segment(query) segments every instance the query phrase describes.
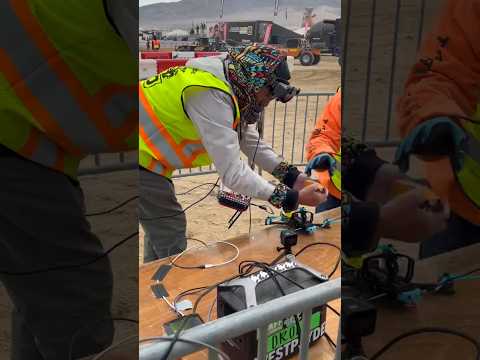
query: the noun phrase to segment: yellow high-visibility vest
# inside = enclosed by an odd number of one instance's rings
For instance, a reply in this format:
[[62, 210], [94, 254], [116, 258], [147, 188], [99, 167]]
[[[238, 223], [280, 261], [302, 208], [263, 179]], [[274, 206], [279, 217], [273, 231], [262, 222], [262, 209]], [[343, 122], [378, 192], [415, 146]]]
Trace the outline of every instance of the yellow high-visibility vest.
[[139, 162], [141, 166], [153, 172], [170, 178], [174, 170], [209, 165], [212, 161], [202, 144], [202, 140], [193, 123], [186, 113], [184, 106], [186, 90], [195, 91], [203, 91], [207, 88], [223, 91], [231, 97], [235, 107], [232, 117], [233, 129], [237, 126], [240, 120], [240, 112], [237, 100], [227, 83], [219, 79], [209, 72], [187, 67], [173, 67], [149, 79], [141, 81], [139, 85], [140, 118], [139, 127]]
[[108, 19], [102, 0], [79, 1], [75, 0], [50, 1], [36, 0], [6, 0], [0, 2], [0, 23], [7, 34], [0, 38], [0, 143], [22, 156], [75, 178], [79, 161], [87, 154], [128, 150], [136, 148], [138, 132], [138, 105], [136, 97], [136, 86], [138, 79], [138, 68], [136, 59], [129, 50], [126, 43], [115, 31]]

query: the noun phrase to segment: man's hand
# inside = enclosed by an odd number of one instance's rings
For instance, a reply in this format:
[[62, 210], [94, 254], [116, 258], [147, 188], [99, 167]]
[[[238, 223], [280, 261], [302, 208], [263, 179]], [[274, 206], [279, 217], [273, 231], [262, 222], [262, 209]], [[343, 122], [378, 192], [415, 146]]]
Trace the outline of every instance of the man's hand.
[[316, 156], [311, 160], [310, 160], [305, 168], [305, 172], [309, 177], [311, 174], [312, 170], [318, 170], [320, 171], [324, 170], [328, 170], [331, 176], [336, 168], [336, 161], [331, 155], [326, 153], [323, 153]]
[[429, 189], [421, 187], [410, 191], [398, 196], [383, 206], [380, 212], [380, 236], [407, 242], [419, 242], [425, 240], [438, 233], [445, 230], [448, 217], [448, 210], [446, 206], [427, 206], [433, 200]]
[[305, 187], [299, 191], [299, 204], [309, 206], [315, 207], [319, 205], [327, 200], [328, 192], [326, 188], [319, 184], [312, 184]]

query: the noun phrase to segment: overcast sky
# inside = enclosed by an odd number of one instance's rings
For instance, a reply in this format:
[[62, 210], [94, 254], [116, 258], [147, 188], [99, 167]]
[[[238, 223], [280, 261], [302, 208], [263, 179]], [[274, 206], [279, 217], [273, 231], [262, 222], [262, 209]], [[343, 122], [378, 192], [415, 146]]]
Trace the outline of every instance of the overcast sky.
[[177, 2], [181, 0], [139, 0], [139, 6], [143, 6], [156, 3], [167, 2]]

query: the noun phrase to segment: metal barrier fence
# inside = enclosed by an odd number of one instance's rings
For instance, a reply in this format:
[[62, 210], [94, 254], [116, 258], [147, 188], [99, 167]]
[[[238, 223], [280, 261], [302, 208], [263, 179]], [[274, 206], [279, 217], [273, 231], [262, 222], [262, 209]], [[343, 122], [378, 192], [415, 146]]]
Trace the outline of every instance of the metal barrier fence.
[[[257, 306], [235, 313], [187, 330], [181, 335], [181, 339], [190, 340], [194, 342], [201, 342], [215, 346], [227, 340], [257, 329], [258, 346], [256, 359], [261, 360], [266, 359], [267, 342], [262, 340], [266, 339], [267, 327], [271, 322], [302, 312], [302, 329], [309, 329], [311, 316], [313, 308], [339, 298], [341, 294], [341, 278], [337, 278], [328, 282], [287, 295]], [[152, 339], [152, 344], [140, 347], [140, 360], [146, 360], [160, 359], [164, 357], [171, 341], [161, 341]], [[203, 346], [181, 341], [178, 341], [171, 352], [169, 359], [175, 359], [201, 350]], [[309, 338], [309, 332], [301, 332], [299, 360], [306, 360], [310, 357], [308, 344]], [[340, 337], [338, 335], [335, 360], [340, 360]], [[218, 355], [210, 349], [208, 360], [218, 359]]]
[[[323, 92], [321, 93], [301, 93], [288, 103], [272, 102], [265, 110], [258, 125], [258, 129], [262, 138], [273, 147], [275, 151], [291, 163], [297, 165], [304, 165], [306, 161], [305, 145], [323, 108], [334, 92]], [[79, 171], [79, 175], [89, 175], [134, 169], [138, 167], [137, 155], [136, 151], [127, 153], [107, 154], [99, 154], [91, 156], [84, 160]], [[212, 166], [178, 170], [174, 172], [174, 178], [215, 173], [215, 168]]]
[[118, 171], [129, 170], [133, 170], [138, 168], [138, 154], [135, 150], [130, 152], [124, 152], [109, 154], [96, 154], [88, 157], [82, 161], [78, 173], [79, 176], [102, 174]]
[[[266, 108], [261, 117], [258, 127], [260, 135], [266, 142], [272, 146], [275, 151], [291, 163], [298, 166], [305, 165], [306, 159], [305, 146], [314, 127], [316, 120], [323, 110], [324, 107], [334, 92], [320, 92], [318, 93], [301, 93], [288, 103], [273, 102]], [[173, 176], [175, 178], [197, 175], [216, 173], [215, 169], [213, 165], [212, 166], [180, 170], [176, 171]]]
[[343, 37], [342, 52], [342, 88], [346, 90], [342, 94], [342, 111], [344, 121], [343, 126], [355, 137], [375, 147], [398, 147], [399, 141], [394, 124], [396, 99], [403, 93], [403, 85], [409, 72], [415, 61], [415, 56], [420, 46], [424, 32], [427, 31], [436, 9], [441, 3], [436, 0], [364, 0], [360, 1], [346, 0], [342, 2]]

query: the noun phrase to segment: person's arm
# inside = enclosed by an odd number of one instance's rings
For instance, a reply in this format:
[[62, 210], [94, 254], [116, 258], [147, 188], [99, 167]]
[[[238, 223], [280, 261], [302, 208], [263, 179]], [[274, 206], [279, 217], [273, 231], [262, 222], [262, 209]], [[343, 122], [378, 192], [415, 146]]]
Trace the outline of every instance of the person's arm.
[[253, 158], [254, 158], [254, 163], [274, 176], [278, 180], [289, 187], [298, 190], [304, 187], [303, 178], [299, 183], [297, 180], [299, 176], [304, 177], [297, 168], [284, 160], [283, 157], [275, 153], [273, 149], [261, 139], [259, 141], [259, 134], [254, 125], [250, 125], [242, 129], [242, 138], [240, 142], [241, 150], [248, 156], [250, 165]]
[[242, 151], [248, 158], [250, 163], [254, 157], [254, 163], [266, 171], [271, 174], [274, 170], [283, 160], [282, 156], [275, 153], [271, 146], [267, 144], [261, 139], [259, 139], [259, 134], [254, 125], [249, 125], [242, 128], [242, 137], [240, 140], [240, 147]]
[[446, 116], [458, 122], [453, 116], [471, 116], [475, 111], [479, 98], [478, 85], [480, 81], [480, 42], [477, 37], [480, 33], [480, 0], [448, 0], [433, 31], [427, 35], [420, 50], [417, 62], [410, 73], [406, 83], [404, 95], [399, 99], [397, 108], [398, 112], [398, 123], [401, 135], [406, 136], [419, 124], [436, 117]]
[[232, 127], [233, 123], [233, 104], [230, 96], [218, 90], [206, 90], [187, 97], [185, 105], [185, 110], [196, 126], [202, 139], [202, 143], [209, 154], [224, 185], [236, 192], [263, 200], [269, 200], [276, 188], [252, 170], [246, 162], [240, 159], [240, 146], [237, 133]]
[[306, 146], [306, 156], [308, 161], [323, 153], [331, 154], [335, 154], [339, 152], [341, 145], [341, 92], [339, 91], [326, 105], [321, 115], [317, 120], [313, 131]]

